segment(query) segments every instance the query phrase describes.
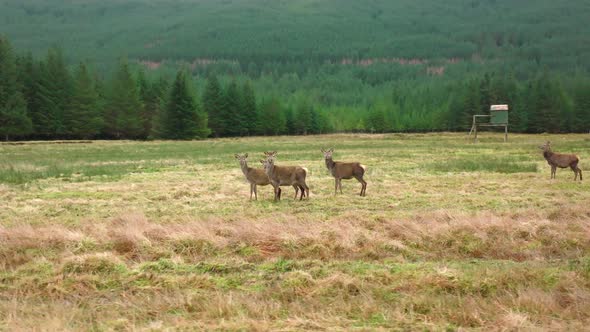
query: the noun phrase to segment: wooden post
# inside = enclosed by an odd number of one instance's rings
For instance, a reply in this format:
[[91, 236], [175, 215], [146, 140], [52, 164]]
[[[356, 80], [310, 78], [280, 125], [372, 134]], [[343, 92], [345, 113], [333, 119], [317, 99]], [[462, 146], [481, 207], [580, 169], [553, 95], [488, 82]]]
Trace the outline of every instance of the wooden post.
[[474, 124], [474, 142], [477, 142], [477, 124]]
[[508, 124], [506, 124], [505, 127], [505, 129], [504, 142], [507, 142], [508, 126]]

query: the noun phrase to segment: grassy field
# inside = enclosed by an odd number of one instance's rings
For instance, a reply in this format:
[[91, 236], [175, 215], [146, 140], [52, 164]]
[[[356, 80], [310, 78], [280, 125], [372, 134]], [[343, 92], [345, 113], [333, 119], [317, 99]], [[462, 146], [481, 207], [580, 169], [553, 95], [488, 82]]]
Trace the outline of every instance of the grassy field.
[[[576, 153], [581, 157], [581, 167], [590, 177], [590, 135], [512, 135], [506, 145], [498, 134], [484, 133], [479, 143], [473, 144], [462, 134], [331, 135], [325, 136], [224, 139], [188, 142], [96, 142], [84, 144], [46, 144], [0, 145], [0, 330], [164, 330], [169, 327], [196, 329], [243, 330], [399, 330], [514, 329], [580, 330], [590, 322], [590, 179], [574, 183], [572, 170], [558, 170], [556, 180], [550, 180], [550, 170], [537, 147], [549, 139], [556, 151]], [[264, 150], [279, 151], [277, 163], [307, 166], [311, 198], [295, 202], [292, 188], [286, 187], [282, 202], [272, 202], [272, 187], [258, 187], [259, 201], [249, 201], [249, 188], [233, 155], [248, 151], [251, 166], [257, 166]], [[367, 197], [359, 197], [360, 185], [355, 180], [343, 181], [344, 195], [333, 196], [334, 184], [323, 163], [321, 147], [335, 147], [334, 160], [358, 160], [367, 166]]]

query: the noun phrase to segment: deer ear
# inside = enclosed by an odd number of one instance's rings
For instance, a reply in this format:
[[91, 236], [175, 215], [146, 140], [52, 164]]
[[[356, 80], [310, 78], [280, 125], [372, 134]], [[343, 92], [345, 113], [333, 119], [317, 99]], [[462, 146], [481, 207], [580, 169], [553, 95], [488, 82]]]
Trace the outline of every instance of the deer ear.
[[244, 156], [244, 158], [247, 158], [248, 157], [248, 153], [247, 152]]
[[326, 151], [322, 148], [321, 151], [323, 153]]
[[237, 154], [234, 155], [236, 159], [239, 159], [239, 155]]
[[265, 164], [265, 160], [260, 160], [261, 164]]
[[329, 151], [329, 152], [333, 152], [334, 150], [334, 148], [330, 148]]

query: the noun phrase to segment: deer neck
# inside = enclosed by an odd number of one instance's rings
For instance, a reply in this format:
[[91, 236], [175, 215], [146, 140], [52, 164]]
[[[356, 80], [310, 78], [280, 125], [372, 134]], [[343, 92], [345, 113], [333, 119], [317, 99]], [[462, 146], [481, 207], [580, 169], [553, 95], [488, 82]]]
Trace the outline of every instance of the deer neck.
[[269, 167], [264, 169], [265, 172], [270, 179], [274, 173], [275, 169], [275, 167], [274, 163]]
[[330, 170], [334, 169], [335, 163], [332, 158], [332, 157], [325, 159], [325, 163], [327, 168]]
[[241, 169], [244, 175], [247, 176], [249, 171], [249, 166], [248, 168], [247, 162], [244, 162], [243, 166], [241, 163]]
[[547, 159], [548, 159], [552, 157], [554, 153], [551, 151], [544, 151], [543, 154], [546, 160]]

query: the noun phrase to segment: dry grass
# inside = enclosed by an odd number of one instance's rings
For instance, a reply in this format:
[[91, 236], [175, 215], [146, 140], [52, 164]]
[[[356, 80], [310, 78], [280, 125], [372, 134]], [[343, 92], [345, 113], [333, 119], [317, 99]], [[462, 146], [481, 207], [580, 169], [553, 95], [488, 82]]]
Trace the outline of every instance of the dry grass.
[[[470, 144], [457, 134], [436, 135], [336, 135], [317, 137], [277, 138], [270, 147], [264, 138], [196, 142], [110, 143], [97, 142], [83, 148], [77, 145], [19, 146], [0, 146], [14, 161], [0, 163], [0, 167], [21, 173], [21, 180], [43, 168], [48, 156], [89, 153], [60, 167], [71, 170], [71, 175], [42, 178], [21, 184], [0, 184], [0, 330], [157, 330], [174, 329], [233, 330], [417, 330], [471, 329], [486, 330], [581, 330], [590, 323], [590, 205], [590, 185], [571, 181], [568, 171], [559, 171], [557, 180], [549, 180], [549, 170], [534, 145], [547, 137], [516, 135], [510, 145], [496, 143], [494, 135], [477, 145]], [[281, 203], [273, 203], [270, 187], [259, 187], [259, 202], [248, 202], [248, 186], [232, 157], [234, 152], [250, 152], [252, 156], [268, 147], [278, 151], [281, 164], [302, 164], [310, 169], [311, 199], [299, 203], [288, 195]], [[319, 147], [336, 145], [335, 160], [356, 159], [369, 166], [367, 198], [357, 197], [360, 185], [353, 181], [343, 183], [344, 195], [333, 196], [333, 182], [324, 171]], [[589, 140], [583, 135], [554, 136], [549, 139], [586, 160]], [[119, 173], [79, 178], [90, 167], [120, 166]], [[486, 156], [495, 156], [491, 167], [485, 163]], [[499, 159], [511, 165], [498, 167]]]

